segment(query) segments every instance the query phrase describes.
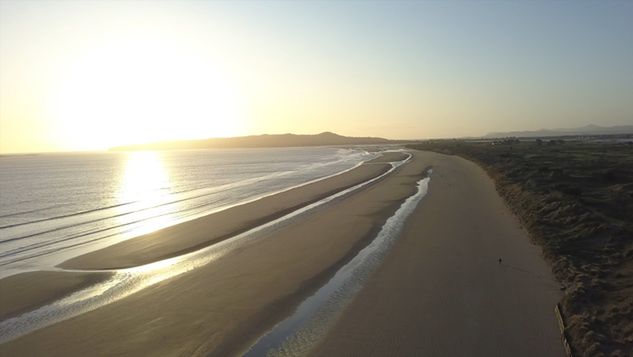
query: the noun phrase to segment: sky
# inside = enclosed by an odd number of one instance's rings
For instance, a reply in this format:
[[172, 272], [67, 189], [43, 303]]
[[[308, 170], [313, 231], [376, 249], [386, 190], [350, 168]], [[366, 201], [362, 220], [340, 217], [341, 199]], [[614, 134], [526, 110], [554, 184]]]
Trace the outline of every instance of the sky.
[[284, 133], [311, 134], [327, 131], [353, 136], [376, 136], [399, 139], [477, 136], [496, 131], [566, 127], [633, 124], [633, 2], [629, 1], [282, 1], [58, 1], [0, 0], [0, 153], [99, 150], [118, 145], [164, 140]]

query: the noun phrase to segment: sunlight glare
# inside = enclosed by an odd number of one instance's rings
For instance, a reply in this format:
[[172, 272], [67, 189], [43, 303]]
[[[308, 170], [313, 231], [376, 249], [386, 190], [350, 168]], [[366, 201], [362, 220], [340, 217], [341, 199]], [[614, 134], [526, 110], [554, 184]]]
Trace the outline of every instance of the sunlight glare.
[[137, 201], [155, 201], [159, 198], [165, 195], [164, 191], [168, 190], [170, 184], [168, 174], [163, 165], [160, 157], [158, 153], [149, 151], [142, 151], [138, 152], [131, 152], [126, 155], [128, 155], [122, 181], [122, 186], [119, 195], [121, 203]]
[[68, 65], [63, 74], [50, 89], [50, 101], [51, 115], [62, 124], [58, 127], [58, 138], [64, 146], [77, 149], [86, 148], [102, 149], [118, 145], [164, 140], [230, 136], [239, 135], [242, 131], [244, 104], [226, 73], [206, 55], [199, 54], [178, 44], [165, 43], [141, 37], [135, 39], [104, 44], [78, 54], [76, 61]]
[[122, 207], [122, 212], [126, 212], [132, 209], [137, 212], [120, 217], [120, 223], [124, 224], [133, 221], [142, 221], [141, 225], [133, 230], [132, 235], [138, 235], [148, 233], [175, 223], [170, 213], [179, 208], [164, 204], [169, 201], [170, 193], [170, 181], [168, 172], [164, 167], [159, 154], [155, 152], [130, 152], [128, 156], [121, 182], [118, 201], [122, 204], [131, 203]]

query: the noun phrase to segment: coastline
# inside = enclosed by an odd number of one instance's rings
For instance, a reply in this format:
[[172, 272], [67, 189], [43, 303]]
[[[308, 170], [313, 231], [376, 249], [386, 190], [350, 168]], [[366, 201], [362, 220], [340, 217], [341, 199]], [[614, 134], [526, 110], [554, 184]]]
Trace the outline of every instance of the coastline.
[[492, 179], [474, 163], [459, 157], [423, 152], [433, 167], [433, 178], [429, 185], [429, 191], [407, 222], [402, 233], [384, 262], [346, 310], [321, 344], [311, 351], [311, 355], [353, 354], [366, 356], [405, 355], [453, 356], [466, 354], [476, 356], [564, 356], [564, 351], [554, 309], [561, 296], [559, 287], [539, 247], [532, 244], [528, 234], [497, 193]]
[[225, 355], [247, 348], [259, 336], [292, 310], [305, 296], [316, 289], [341, 265], [365, 245], [405, 198], [415, 192], [415, 182], [425, 173], [426, 163], [414, 156], [409, 162], [383, 178], [341, 200], [334, 201], [327, 208], [315, 210], [298, 222], [285, 226], [267, 237], [260, 238], [218, 260], [172, 279], [166, 280], [115, 302], [78, 316], [35, 331], [0, 345], [0, 353], [17, 354], [78, 355], [99, 351], [130, 354], [195, 355], [206, 354]]
[[36, 308], [50, 302], [68, 295], [83, 288], [106, 280], [112, 274], [97, 272], [74, 272], [52, 271], [33, 271], [10, 276], [0, 280], [0, 321], [16, 316], [22, 313]]
[[[29, 333], [0, 345], [0, 354], [17, 355], [39, 354], [69, 356], [99, 353], [135, 355], [234, 355], [246, 352], [255, 341], [292, 312], [307, 297], [316, 291], [373, 239], [385, 222], [416, 189], [416, 182], [425, 175], [428, 167], [433, 166], [433, 178], [429, 190], [432, 201], [423, 200], [409, 220], [386, 260], [344, 312], [341, 320], [330, 331], [325, 344], [315, 351], [327, 351], [333, 344], [349, 352], [365, 349], [374, 353], [417, 350], [425, 344], [436, 346], [430, 339], [420, 339], [420, 325], [428, 318], [419, 316], [421, 292], [440, 288], [455, 294], [448, 297], [441, 294], [425, 306], [442, 321], [447, 315], [458, 324], [461, 315], [443, 310], [442, 302], [467, 303], [458, 299], [464, 291], [451, 290], [443, 269], [450, 271], [460, 261], [441, 255], [439, 260], [433, 256], [440, 244], [450, 244], [443, 248], [480, 263], [472, 272], [473, 276], [499, 268], [492, 256], [497, 254], [494, 244], [501, 244], [499, 249], [512, 251], [508, 257], [526, 255], [528, 264], [535, 264], [541, 273], [547, 275], [548, 271], [540, 256], [518, 232], [513, 238], [516, 245], [490, 238], [483, 247], [472, 243], [461, 245], [464, 235], [476, 233], [481, 236], [500, 218], [508, 229], [521, 231], [511, 213], [494, 209], [472, 210], [478, 203], [474, 196], [499, 203], [500, 198], [490, 187], [490, 179], [480, 170], [471, 175], [460, 176], [460, 171], [452, 169], [451, 158], [428, 152], [410, 151], [413, 155], [410, 161], [382, 179], [372, 184], [267, 235], [254, 240], [216, 261], [142, 290], [105, 306]], [[508, 268], [502, 281], [491, 280], [489, 274], [480, 277], [498, 301], [493, 301], [493, 306], [500, 306], [501, 316], [491, 320], [484, 316], [481, 323], [493, 323], [497, 332], [499, 322], [508, 323], [506, 311], [525, 318], [523, 311], [530, 311], [530, 323], [549, 332], [549, 318], [555, 319], [547, 297], [536, 302], [535, 307], [514, 305], [520, 292], [534, 287], [521, 273]], [[370, 329], [386, 332], [403, 346], [387, 350], [371, 347], [385, 340], [365, 332]], [[411, 284], [411, 274], [416, 271], [436, 276], [425, 289], [423, 282]], [[546, 334], [533, 337], [532, 344], [560, 345], [559, 337]], [[524, 322], [510, 328], [513, 338], [506, 338], [506, 344], [516, 348], [517, 336], [526, 331]], [[364, 311], [360, 320], [351, 320], [355, 329], [345, 330], [345, 322], [354, 311]], [[460, 224], [450, 219], [453, 211], [466, 218], [466, 224]], [[520, 290], [496, 295], [504, 284]], [[469, 280], [467, 284], [458, 284], [459, 289], [469, 289], [478, 280]], [[403, 323], [389, 320], [391, 308]], [[486, 218], [474, 231], [472, 224], [482, 217]], [[446, 330], [449, 336], [458, 336], [458, 331]], [[526, 296], [538, 296], [541, 291], [537, 289]], [[485, 313], [495, 316], [495, 312], [484, 309]], [[474, 191], [469, 196], [464, 190]]]
[[69, 259], [57, 266], [65, 269], [96, 270], [129, 268], [185, 254], [208, 246], [282, 216], [316, 201], [378, 176], [389, 170], [388, 160], [380, 157], [370, 161], [376, 165], [363, 164], [351, 170], [338, 175], [287, 190], [243, 204], [143, 235], [126, 240], [105, 248]]
[[561, 287], [563, 295], [558, 309], [564, 318], [566, 337], [573, 355], [614, 355], [625, 354], [633, 350], [633, 287], [631, 283], [633, 250], [629, 237], [633, 236], [633, 199], [633, 145], [615, 140], [595, 141], [566, 138], [564, 140], [536, 141], [501, 140], [495, 143], [439, 140], [412, 145], [413, 148], [460, 156], [477, 163], [495, 179], [496, 190], [530, 234], [532, 240], [542, 248], [544, 255]]
[[[267, 196], [186, 222], [178, 224], [73, 258], [58, 265], [61, 269], [28, 271], [0, 278], [0, 321], [8, 319], [48, 304], [95, 284], [104, 282], [119, 269], [133, 267], [192, 252], [211, 245], [306, 206], [311, 203], [381, 175], [390, 169], [389, 162], [406, 159], [407, 155], [401, 152], [387, 152], [380, 156], [340, 173], [320, 179]], [[143, 249], [145, 243], [150, 249]]]

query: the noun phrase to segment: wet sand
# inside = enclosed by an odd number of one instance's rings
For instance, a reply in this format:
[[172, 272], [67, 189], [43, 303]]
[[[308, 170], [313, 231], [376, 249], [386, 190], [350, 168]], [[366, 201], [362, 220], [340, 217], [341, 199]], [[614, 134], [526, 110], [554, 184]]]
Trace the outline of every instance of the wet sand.
[[68, 295], [73, 292], [82, 288], [107, 279], [111, 275], [107, 273], [88, 273], [41, 271], [30, 272], [14, 275], [0, 280], [0, 320], [6, 319]]
[[210, 264], [155, 285], [116, 302], [37, 331], [0, 345], [0, 354], [15, 355], [78, 356], [101, 354], [118, 355], [231, 355], [244, 351], [260, 336], [291, 311], [309, 294], [327, 280], [340, 265], [347, 261], [370, 240], [404, 199], [415, 192], [415, 182], [425, 173], [426, 163], [415, 156], [412, 161], [383, 179], [356, 193], [331, 203], [328, 207], [316, 210], [297, 222], [283, 227], [266, 237], [262, 237]]
[[537, 247], [530, 243], [529, 237], [495, 191], [494, 184], [480, 167], [461, 158], [423, 152], [423, 157], [434, 167], [428, 193], [408, 221], [400, 238], [383, 264], [345, 312], [320, 347], [314, 350], [314, 356], [343, 355], [374, 356], [565, 356], [553, 310], [560, 297], [560, 291]]
[[[408, 222], [403, 233], [384, 263], [344, 313], [325, 341], [315, 352], [320, 355], [556, 355], [562, 349], [552, 310], [559, 294], [547, 267], [496, 193], [486, 174], [473, 164], [462, 159], [415, 151], [412, 161], [385, 178], [358, 192], [314, 211], [302, 219], [256, 240], [205, 266], [155, 285], [115, 302], [0, 345], [0, 355], [84, 356], [89, 355], [235, 355], [245, 352], [255, 340], [287, 315], [375, 236], [380, 227], [405, 199], [416, 191], [415, 185], [430, 164], [435, 166], [428, 193]], [[496, 261], [500, 255], [504, 260], [501, 265]]]
[[371, 160], [367, 161], [367, 163], [385, 163], [390, 162], [401, 161], [407, 158], [408, 154], [405, 152], [387, 152], [376, 158]]
[[131, 267], [149, 263], [197, 250], [282, 216], [301, 207], [375, 177], [387, 171], [390, 167], [386, 158], [379, 157], [381, 164], [373, 165], [364, 164], [352, 170], [336, 176], [283, 192], [231, 208], [122, 242], [69, 260], [61, 264], [60, 267], [70, 269], [117, 269]]

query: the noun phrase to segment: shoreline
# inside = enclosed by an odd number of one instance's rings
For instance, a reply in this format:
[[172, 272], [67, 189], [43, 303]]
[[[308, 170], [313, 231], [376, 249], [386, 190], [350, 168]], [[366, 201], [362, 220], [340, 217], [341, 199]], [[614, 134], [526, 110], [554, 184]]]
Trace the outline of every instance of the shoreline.
[[[411, 155], [405, 154], [405, 160], [392, 164], [390, 169], [385, 173], [298, 209], [284, 216], [265, 223], [247, 231], [231, 237], [225, 240], [190, 253], [132, 268], [126, 269], [104, 271], [114, 273], [111, 278], [102, 283], [87, 287], [61, 300], [51, 302], [41, 310], [31, 311], [20, 316], [10, 322], [0, 321], [0, 343], [8, 341], [28, 333], [74, 317], [120, 300], [168, 279], [173, 279], [182, 274], [220, 260], [234, 250], [238, 251], [260, 237], [274, 233], [281, 227], [298, 223], [311, 213], [329, 207], [334, 203], [370, 187], [391, 174], [401, 166], [410, 160]], [[74, 274], [68, 274], [68, 279], [72, 278]], [[73, 273], [86, 273], [80, 270]]]
[[358, 184], [386, 173], [390, 168], [389, 162], [405, 159], [406, 155], [398, 152], [384, 154], [347, 171], [270, 195], [214, 213], [123, 241], [110, 246], [69, 259], [58, 265], [62, 269], [85, 270], [101, 270], [130, 268], [196, 251], [268, 222]]
[[113, 274], [98, 272], [84, 272], [42, 271], [33, 271], [14, 275], [0, 279], [0, 321], [14, 317], [28, 311], [33, 310], [46, 304], [62, 298], [91, 285], [107, 280]]
[[[428, 167], [434, 167], [429, 192], [434, 201], [423, 200], [405, 224], [404, 229], [386, 257], [328, 333], [324, 344], [318, 345], [317, 351], [326, 351], [334, 345], [337, 351], [379, 353], [419, 350], [442, 342], [441, 338], [418, 338], [440, 332], [432, 321], [470, 321], [441, 304], [460, 303], [459, 297], [465, 293], [444, 286], [444, 290], [434, 290], [436, 307], [423, 303], [426, 292], [456, 279], [445, 279], [446, 270], [452, 271], [459, 260], [433, 257], [440, 245], [450, 243], [447, 253], [460, 255], [464, 264], [473, 259], [478, 262], [469, 274], [484, 274], [457, 286], [467, 291], [481, 282], [493, 295], [498, 311], [491, 314], [485, 307], [480, 318], [485, 323], [481, 331], [497, 331], [498, 323], [513, 314], [533, 322], [507, 325], [512, 338], [504, 338], [504, 345], [516, 348], [517, 336], [521, 339], [529, 323], [542, 329], [544, 321], [554, 317], [552, 308], [542, 312], [543, 301], [517, 306], [513, 304], [522, 299], [520, 292], [528, 288], [530, 299], [540, 293], [523, 273], [511, 268], [513, 256], [533, 263], [543, 270], [542, 258], [521, 240], [515, 217], [505, 211], [468, 209], [468, 204], [479, 207], [477, 197], [499, 203], [498, 194], [491, 195], [486, 174], [462, 175], [451, 166], [454, 160], [437, 154], [411, 150], [412, 158], [389, 175], [339, 200], [334, 200], [326, 208], [313, 210], [302, 218], [238, 247], [220, 259], [93, 310], [34, 331], [0, 345], [0, 354], [67, 356], [101, 353], [136, 355], [201, 355], [224, 356], [244, 353], [262, 336], [287, 317], [307, 298], [318, 290], [375, 238], [378, 232], [405, 200], [416, 192], [416, 182], [425, 175]], [[474, 232], [494, 241], [483, 241], [490, 247], [513, 252], [502, 253], [510, 265], [503, 270], [500, 282], [489, 285], [500, 265], [488, 255], [495, 255], [498, 251], [477, 251], [484, 248], [459, 240]], [[513, 246], [481, 233], [494, 227], [499, 218], [520, 244]], [[545, 335], [531, 336], [530, 345], [560, 344], [560, 336]], [[435, 277], [428, 281], [418, 278], [412, 281], [410, 274], [415, 271]], [[450, 223], [452, 214], [465, 215], [467, 224]], [[430, 319], [425, 314], [441, 314], [437, 319], [431, 319], [430, 332], [420, 326]], [[387, 335], [398, 341], [399, 349], [390, 349], [394, 344], [384, 344]], [[505, 284], [517, 293], [497, 294]], [[480, 262], [482, 254], [494, 262], [490, 265]], [[451, 328], [450, 336], [459, 338], [459, 328]], [[351, 330], [345, 330], [345, 320], [353, 321]], [[380, 336], [365, 333], [367, 329], [378, 331]], [[424, 314], [420, 316], [420, 306], [431, 309]], [[483, 342], [491, 343], [490, 335]], [[449, 346], [460, 347], [449, 341]]]
[[633, 179], [633, 146], [613, 141], [568, 140], [534, 141], [502, 141], [495, 145], [488, 143], [440, 140], [424, 142], [410, 147], [460, 156], [473, 161], [483, 168], [494, 178], [497, 192], [519, 219], [535, 243], [542, 247], [544, 255], [561, 287], [563, 295], [559, 305], [561, 314], [565, 317], [565, 332], [573, 354], [615, 355], [633, 350], [633, 321], [628, 314], [633, 306], [632, 266], [633, 246], [629, 237], [633, 236], [633, 186], [629, 184]]
[[[405, 199], [389, 217], [377, 232], [370, 234], [371, 238], [362, 249], [358, 249], [348, 261], [334, 272], [327, 282], [319, 285], [317, 290], [301, 301], [295, 310], [258, 339], [255, 344], [251, 346], [244, 356], [259, 356], [269, 353], [281, 353], [293, 355], [305, 355], [311, 348], [325, 337], [326, 333], [335, 323], [340, 312], [345, 310], [354, 297], [381, 264], [390, 251], [392, 246], [398, 239], [404, 224], [417, 205], [426, 195], [431, 172], [431, 167], [420, 177], [416, 184], [416, 192]], [[307, 342], [305, 336], [310, 336]]]
[[415, 191], [416, 178], [423, 174], [426, 164], [414, 156], [408, 163], [398, 168], [391, 174], [340, 200], [335, 200], [324, 209], [318, 209], [296, 222], [283, 227], [266, 237], [260, 237], [219, 260], [137, 292], [123, 299], [88, 312], [32, 332], [0, 345], [0, 353], [18, 354], [43, 353], [50, 355], [80, 355], [97, 351], [133, 354], [182, 354], [195, 355], [242, 350], [291, 310], [308, 294], [319, 287], [341, 265], [365, 245], [404, 199]]
[[528, 234], [497, 193], [492, 179], [476, 164], [462, 158], [427, 152], [423, 152], [433, 165], [433, 178], [429, 185], [429, 192], [406, 223], [402, 233], [383, 263], [340, 317], [323, 342], [314, 347], [309, 355], [355, 354], [364, 356], [405, 355], [453, 356], [467, 354], [477, 356], [564, 356], [564, 351], [554, 309], [561, 296], [560, 289], [540, 249], [532, 243]]

